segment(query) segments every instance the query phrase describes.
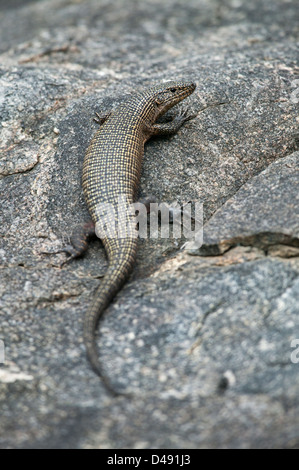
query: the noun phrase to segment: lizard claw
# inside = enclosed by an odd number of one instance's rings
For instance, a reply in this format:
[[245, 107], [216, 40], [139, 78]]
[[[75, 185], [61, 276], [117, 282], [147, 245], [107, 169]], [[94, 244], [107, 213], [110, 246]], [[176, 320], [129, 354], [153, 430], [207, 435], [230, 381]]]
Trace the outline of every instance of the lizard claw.
[[196, 114], [191, 114], [189, 108], [183, 108], [179, 113], [178, 117], [179, 117], [185, 122], [193, 119], [197, 116], [197, 112]]
[[103, 122], [103, 117], [97, 112], [95, 112], [96, 116], [93, 119], [95, 122], [101, 125]]
[[52, 255], [61, 253], [65, 253], [68, 255], [69, 255], [66, 259], [59, 264], [59, 267], [61, 267], [65, 265], [67, 263], [71, 261], [78, 256], [77, 252], [76, 252], [72, 246], [73, 245], [68, 245], [65, 247], [60, 249], [53, 251], [55, 250], [43, 251], [39, 253], [41, 254], [48, 255]]
[[108, 118], [112, 113], [111, 111], [109, 112], [105, 112], [107, 113], [100, 114], [97, 112], [95, 112], [96, 116], [93, 119], [97, 124], [102, 125]]

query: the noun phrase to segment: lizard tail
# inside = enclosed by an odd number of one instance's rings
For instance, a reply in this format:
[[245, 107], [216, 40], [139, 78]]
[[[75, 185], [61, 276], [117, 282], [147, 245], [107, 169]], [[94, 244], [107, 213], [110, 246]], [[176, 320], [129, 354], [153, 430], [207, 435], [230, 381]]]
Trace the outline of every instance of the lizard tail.
[[107, 390], [114, 396], [124, 394], [115, 390], [108, 379], [103, 372], [101, 363], [99, 359], [96, 341], [96, 331], [100, 320], [105, 310], [128, 278], [132, 270], [136, 256], [138, 239], [123, 239], [118, 245], [117, 250], [109, 250], [110, 246], [107, 251], [114, 253], [109, 260], [109, 265], [106, 273], [101, 283], [96, 292], [90, 308], [87, 312], [84, 321], [84, 341], [86, 349], [87, 357], [94, 371], [101, 379]]

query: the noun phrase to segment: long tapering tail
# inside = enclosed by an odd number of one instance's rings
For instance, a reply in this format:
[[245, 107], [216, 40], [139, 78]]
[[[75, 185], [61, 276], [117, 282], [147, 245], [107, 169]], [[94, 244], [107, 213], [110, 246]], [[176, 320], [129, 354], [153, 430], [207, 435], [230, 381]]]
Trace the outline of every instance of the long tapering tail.
[[99, 321], [105, 310], [128, 278], [132, 270], [135, 261], [138, 241], [130, 238], [118, 241], [117, 246], [112, 248], [105, 243], [107, 251], [112, 253], [109, 260], [109, 266], [103, 279], [95, 294], [94, 299], [89, 309], [86, 314], [84, 322], [84, 341], [88, 359], [95, 373], [100, 376], [107, 390], [114, 396], [123, 394], [116, 391], [111, 385], [109, 380], [102, 371], [102, 367], [99, 358], [96, 343], [96, 332]]

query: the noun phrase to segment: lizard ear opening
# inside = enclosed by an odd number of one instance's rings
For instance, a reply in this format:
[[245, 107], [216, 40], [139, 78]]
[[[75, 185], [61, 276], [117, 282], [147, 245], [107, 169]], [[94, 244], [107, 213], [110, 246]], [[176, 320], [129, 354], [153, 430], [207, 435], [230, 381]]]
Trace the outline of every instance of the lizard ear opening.
[[163, 105], [167, 100], [169, 93], [168, 91], [163, 91], [159, 93], [158, 93], [155, 98], [155, 104], [159, 107]]

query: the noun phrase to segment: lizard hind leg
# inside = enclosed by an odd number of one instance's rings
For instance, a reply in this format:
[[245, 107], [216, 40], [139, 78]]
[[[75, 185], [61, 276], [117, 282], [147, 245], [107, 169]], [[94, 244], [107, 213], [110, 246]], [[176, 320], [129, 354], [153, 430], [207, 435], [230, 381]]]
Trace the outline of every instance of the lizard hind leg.
[[66, 247], [64, 251], [70, 254], [71, 259], [76, 258], [81, 256], [85, 253], [88, 248], [88, 245], [90, 238], [96, 236], [95, 229], [95, 225], [93, 221], [89, 220], [75, 229], [71, 237], [70, 241], [70, 245]]
[[94, 221], [90, 220], [75, 228], [70, 239], [70, 243], [64, 247], [58, 250], [54, 251], [42, 252], [42, 254], [46, 254], [48, 255], [55, 254], [63, 252], [69, 255], [69, 256], [65, 261], [61, 263], [61, 266], [68, 262], [72, 261], [72, 260], [81, 256], [86, 252], [90, 238], [95, 236], [95, 226]]

